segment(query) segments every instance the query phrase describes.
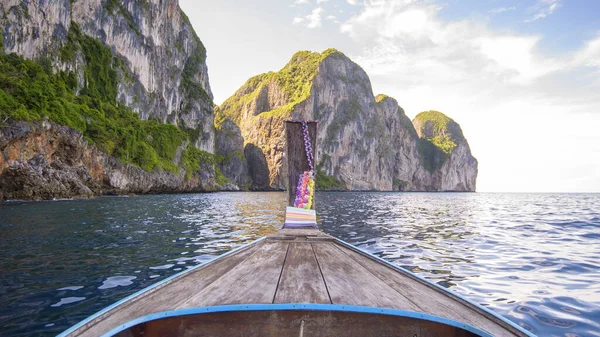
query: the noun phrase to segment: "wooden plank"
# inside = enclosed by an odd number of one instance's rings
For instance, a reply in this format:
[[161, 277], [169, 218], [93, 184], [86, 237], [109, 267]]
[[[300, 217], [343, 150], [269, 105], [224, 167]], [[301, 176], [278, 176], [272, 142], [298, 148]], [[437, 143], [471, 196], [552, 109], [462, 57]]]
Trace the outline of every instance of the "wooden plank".
[[157, 312], [171, 310], [177, 307], [243, 261], [257, 251], [263, 243], [260, 242], [223, 258], [218, 258], [194, 270], [150, 290], [131, 300], [126, 302], [111, 310], [71, 334], [75, 336], [94, 337], [99, 336], [115, 327], [141, 316]]
[[335, 241], [335, 238], [324, 233], [317, 229], [311, 228], [284, 228], [275, 233], [271, 234], [267, 236], [268, 240], [302, 240], [319, 241], [326, 240]]
[[314, 254], [313, 249], [311, 244], [307, 242], [290, 243], [290, 245], [275, 297], [274, 303], [331, 303], [324, 280]]
[[266, 241], [252, 255], [181, 305], [177, 309], [205, 306], [217, 305], [251, 303], [272, 303], [283, 266], [289, 243], [284, 241]]
[[[299, 175], [306, 171], [310, 170], [305, 149], [303, 132], [302, 127], [302, 123], [298, 121], [285, 121], [286, 139], [286, 152], [287, 160], [288, 182], [288, 205], [293, 206], [294, 204]], [[317, 144], [317, 121], [309, 121], [308, 126], [309, 136], [314, 157], [313, 161], [313, 165], [317, 166], [317, 158], [316, 154]], [[314, 199], [311, 208], [311, 209], [315, 209]]]
[[330, 236], [317, 229], [309, 228], [284, 228], [286, 229], [281, 229], [275, 233], [269, 235], [269, 237], [290, 236], [306, 237], [309, 236], [321, 236], [328, 237], [334, 239]]
[[[506, 329], [513, 330], [515, 329], [504, 324], [499, 325], [495, 318], [491, 319], [481, 313], [471, 305], [467, 305], [456, 298], [431, 286], [414, 279], [407, 274], [404, 274], [364, 255], [342, 246], [337, 245], [345, 255], [358, 263], [389, 286], [413, 302], [418, 304], [421, 312], [460, 321], [474, 326], [489, 332], [495, 336], [524, 336], [519, 332], [515, 331], [511, 332]], [[399, 307], [392, 307], [400, 309]]]
[[326, 243], [313, 243], [313, 248], [316, 254], [316, 258], [321, 268], [331, 299], [333, 304], [342, 304], [372, 306], [386, 308], [397, 308], [414, 311], [418, 311], [419, 307], [385, 283], [355, 261], [347, 257], [341, 250], [337, 248], [337, 244], [325, 242]]

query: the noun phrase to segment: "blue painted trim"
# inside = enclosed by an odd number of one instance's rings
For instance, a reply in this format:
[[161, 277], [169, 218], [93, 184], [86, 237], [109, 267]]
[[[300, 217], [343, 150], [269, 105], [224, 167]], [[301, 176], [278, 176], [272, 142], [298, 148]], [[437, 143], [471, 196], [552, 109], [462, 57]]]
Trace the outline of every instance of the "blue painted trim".
[[212, 263], [219, 259], [244, 249], [252, 245], [260, 242], [266, 239], [265, 236], [254, 241], [236, 248], [221, 255], [212, 260], [206, 262], [195, 266], [186, 270], [182, 271], [167, 278], [145, 288], [114, 303], [83, 320], [56, 336], [58, 337], [65, 337], [81, 327], [109, 311], [130, 300], [149, 291], [185, 274]]
[[513, 322], [501, 316], [495, 312], [476, 303], [459, 294], [432, 282], [410, 271], [395, 265], [381, 258], [352, 245], [342, 240], [336, 238], [335, 240], [340, 244], [357, 252], [363, 254], [380, 262], [398, 271], [409, 275], [415, 278], [435, 287], [443, 292], [447, 293], [464, 301], [493, 316], [525, 334], [530, 337], [537, 337], [536, 335], [525, 329]]
[[309, 304], [298, 303], [294, 304], [250, 304], [214, 306], [185, 309], [161, 312], [147, 315], [130, 321], [115, 328], [100, 337], [110, 337], [133, 326], [146, 322], [165, 318], [199, 314], [227, 312], [254, 311], [324, 311], [349, 312], [371, 314], [378, 314], [411, 318], [419, 319], [443, 324], [463, 329], [483, 337], [494, 337], [491, 334], [468, 324], [445, 318], [422, 313], [403, 310], [371, 307], [347, 305], [329, 304]]

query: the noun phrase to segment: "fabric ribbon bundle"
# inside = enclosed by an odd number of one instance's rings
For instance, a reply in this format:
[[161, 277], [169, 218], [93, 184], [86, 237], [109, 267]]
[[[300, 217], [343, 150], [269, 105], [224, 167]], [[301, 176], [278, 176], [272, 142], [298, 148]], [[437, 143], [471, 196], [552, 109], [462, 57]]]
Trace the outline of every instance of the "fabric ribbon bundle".
[[302, 174], [300, 176], [296, 192], [296, 197], [295, 201], [294, 206], [299, 208], [310, 209], [312, 205], [312, 201], [314, 193], [314, 185], [315, 183], [313, 173], [312, 171], [306, 171]]
[[307, 209], [311, 208], [314, 196], [315, 182], [313, 160], [313, 152], [310, 141], [307, 122], [303, 120], [302, 125], [304, 142], [307, 159], [310, 170], [300, 174], [296, 192], [296, 196], [294, 206], [300, 208]]

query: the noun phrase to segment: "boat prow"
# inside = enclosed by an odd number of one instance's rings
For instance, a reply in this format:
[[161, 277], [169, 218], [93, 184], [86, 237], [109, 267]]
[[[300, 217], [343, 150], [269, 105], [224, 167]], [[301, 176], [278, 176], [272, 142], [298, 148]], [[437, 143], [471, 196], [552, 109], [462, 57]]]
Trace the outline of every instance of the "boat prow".
[[136, 337], [167, 336], [366, 336], [383, 336], [438, 337], [444, 336], [517, 337], [533, 336], [514, 324], [475, 304], [419, 277], [318, 230], [313, 200], [314, 186], [313, 148], [316, 148], [316, 121], [286, 121], [288, 172], [288, 206], [283, 230], [223, 255], [216, 259], [167, 279], [141, 291], [100, 312], [66, 331], [60, 336], [119, 336]]
[[171, 277], [139, 292], [102, 311], [64, 332], [61, 336], [278, 336], [284, 335], [329, 336], [333, 335], [356, 336], [372, 335], [377, 336], [534, 336], [525, 330], [495, 314], [413, 274], [315, 229], [283, 229], [278, 232], [230, 252], [214, 260]]

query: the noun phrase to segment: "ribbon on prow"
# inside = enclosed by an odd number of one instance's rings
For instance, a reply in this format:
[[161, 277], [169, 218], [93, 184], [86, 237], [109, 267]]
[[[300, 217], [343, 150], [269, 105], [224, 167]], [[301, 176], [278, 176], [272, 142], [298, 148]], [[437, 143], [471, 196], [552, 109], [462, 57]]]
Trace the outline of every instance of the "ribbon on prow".
[[[308, 125], [308, 121], [301, 121], [302, 125], [302, 133], [305, 152], [309, 170], [299, 174], [298, 179], [293, 207], [289, 206], [286, 209], [286, 215], [283, 228], [298, 227], [312, 227], [317, 228], [316, 217], [316, 211], [312, 209], [313, 205], [315, 188], [314, 153], [310, 138]], [[289, 137], [288, 139], [288, 148], [289, 146]]]

